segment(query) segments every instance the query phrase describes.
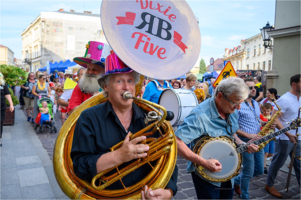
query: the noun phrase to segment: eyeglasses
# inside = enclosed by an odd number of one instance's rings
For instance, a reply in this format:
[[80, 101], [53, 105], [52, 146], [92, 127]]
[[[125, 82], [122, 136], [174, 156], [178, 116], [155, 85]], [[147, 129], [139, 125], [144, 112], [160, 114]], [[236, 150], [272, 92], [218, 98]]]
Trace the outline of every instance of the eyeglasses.
[[252, 90], [254, 87], [254, 89], [258, 89], [258, 86], [251, 86], [250, 85], [249, 90]]
[[234, 103], [230, 101], [226, 95], [223, 95], [231, 104], [233, 107], [238, 106], [242, 105], [240, 104], [243, 103], [243, 102]]

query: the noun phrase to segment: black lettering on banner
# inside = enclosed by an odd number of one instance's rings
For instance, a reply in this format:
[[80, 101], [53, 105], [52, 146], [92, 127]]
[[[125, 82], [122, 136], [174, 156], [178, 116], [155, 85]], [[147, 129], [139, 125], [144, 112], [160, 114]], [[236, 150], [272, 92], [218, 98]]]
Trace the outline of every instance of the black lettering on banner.
[[[170, 40], [172, 37], [171, 33], [169, 32], [172, 28], [171, 24], [167, 21], [153, 15], [149, 13], [145, 12], [144, 11], [141, 15], [141, 17], [143, 21], [140, 25], [135, 28], [139, 29], [143, 29], [146, 25], [148, 25], [148, 29], [146, 32], [150, 34], [154, 35], [164, 40]], [[158, 26], [157, 33], [156, 35], [152, 33], [152, 31], [155, 17], [156, 19], [157, 17], [159, 21]], [[164, 39], [162, 36], [162, 32], [164, 29], [166, 33], [166, 37]], [[146, 18], [147, 15], [151, 16], [150, 17], [149, 21], [147, 23]], [[166, 25], [167, 23], [167, 27], [163, 28], [164, 23], [164, 21]]]

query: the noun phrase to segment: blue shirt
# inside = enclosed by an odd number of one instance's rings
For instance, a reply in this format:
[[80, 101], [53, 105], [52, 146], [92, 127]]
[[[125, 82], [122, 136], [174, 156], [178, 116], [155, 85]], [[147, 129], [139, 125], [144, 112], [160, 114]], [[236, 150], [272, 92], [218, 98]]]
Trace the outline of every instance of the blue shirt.
[[249, 105], [249, 102], [248, 105], [246, 103], [242, 103], [241, 106], [240, 110], [238, 111], [239, 117], [238, 121], [239, 125], [239, 129], [247, 133], [252, 134], [256, 134], [260, 132], [260, 126], [261, 128], [260, 119], [260, 108], [258, 104], [255, 100], [252, 99], [252, 102], [253, 106]]
[[[237, 110], [229, 116], [232, 124], [232, 131], [229, 125], [227, 127], [227, 122], [220, 115], [217, 110], [214, 98], [209, 98], [203, 102], [193, 109], [189, 115], [184, 119], [184, 123], [176, 130], [175, 135], [180, 139], [186, 144], [191, 143], [191, 150], [193, 149], [195, 142], [199, 140], [203, 136], [208, 136], [212, 137], [225, 136], [233, 137], [234, 133], [236, 133], [239, 128], [238, 125], [238, 112]], [[187, 166], [187, 172], [190, 173], [196, 170], [192, 161], [188, 161]], [[220, 187], [221, 183], [208, 181], [209, 180], [203, 179], [212, 184]], [[233, 185], [233, 181], [231, 179], [232, 183]]]
[[159, 98], [162, 92], [167, 88], [171, 88], [170, 84], [166, 81], [164, 81], [164, 85], [162, 86], [157, 80], [151, 81], [153, 82], [148, 83], [146, 87], [143, 95], [143, 99], [153, 102], [158, 104]]

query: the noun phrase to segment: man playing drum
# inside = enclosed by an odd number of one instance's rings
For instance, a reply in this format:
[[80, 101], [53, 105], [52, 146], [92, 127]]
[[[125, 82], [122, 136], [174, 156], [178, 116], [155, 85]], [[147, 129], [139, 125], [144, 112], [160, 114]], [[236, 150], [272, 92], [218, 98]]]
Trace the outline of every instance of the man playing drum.
[[[130, 133], [135, 133], [147, 126], [144, 120], [145, 113], [131, 100], [125, 100], [122, 95], [128, 90], [134, 97], [135, 93], [135, 84], [139, 82], [140, 75], [127, 66], [119, 59], [114, 52], [106, 58], [105, 75], [98, 81], [103, 91], [104, 96], [108, 98], [107, 102], [90, 108], [82, 112], [75, 127], [71, 155], [74, 171], [79, 178], [90, 181], [97, 174], [105, 170], [120, 164], [123, 167], [128, 165], [138, 158], [146, 157], [150, 146], [143, 144], [137, 144], [146, 139], [145, 135], [134, 139], [130, 140]], [[176, 194], [177, 186], [176, 187], [178, 169], [176, 167], [170, 180], [165, 189], [148, 189], [146, 185], [143, 191], [141, 191], [142, 199], [170, 199]], [[122, 178], [122, 183], [127, 187], [133, 185], [145, 177], [151, 171], [151, 167], [146, 164]], [[122, 189], [124, 185], [118, 181], [107, 187], [107, 189]], [[122, 146], [117, 150], [111, 152], [109, 148], [124, 140]], [[159, 137], [159, 134], [156, 133], [154, 137]], [[117, 172], [114, 169], [112, 173]]]
[[[221, 172], [223, 166], [221, 164], [217, 159], [204, 159], [192, 151], [196, 141], [205, 136], [215, 137], [222, 136], [227, 136], [236, 139], [236, 144], [239, 145], [244, 144], [235, 134], [238, 129], [238, 111], [240, 108], [240, 104], [248, 97], [249, 89], [241, 78], [228, 78], [228, 79], [221, 81], [216, 89], [214, 98], [210, 98], [203, 102], [193, 109], [189, 116], [185, 118], [184, 123], [178, 128], [176, 132], [178, 148], [178, 154], [182, 157], [188, 160], [187, 172], [192, 174], [192, 176], [198, 199], [232, 199], [233, 195], [233, 186], [234, 182], [233, 180], [225, 182], [215, 182], [207, 180], [197, 174], [193, 164], [194, 163], [212, 172]], [[248, 147], [248, 153], [254, 152], [258, 149], [258, 145], [250, 144]], [[223, 154], [222, 148], [216, 150]], [[191, 143], [191, 150], [186, 146]]]

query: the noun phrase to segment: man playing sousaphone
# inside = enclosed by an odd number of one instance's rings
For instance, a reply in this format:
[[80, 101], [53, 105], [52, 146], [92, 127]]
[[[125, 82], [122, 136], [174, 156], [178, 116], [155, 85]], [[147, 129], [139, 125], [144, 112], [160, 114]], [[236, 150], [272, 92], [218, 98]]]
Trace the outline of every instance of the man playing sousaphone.
[[[121, 167], [127, 166], [136, 159], [146, 157], [150, 146], [140, 143], [147, 138], [143, 136], [130, 140], [130, 133], [135, 133], [147, 126], [144, 120], [145, 113], [131, 100], [125, 100], [122, 95], [128, 90], [134, 97], [135, 93], [135, 84], [139, 82], [140, 75], [127, 66], [113, 53], [106, 58], [105, 73], [98, 81], [103, 91], [104, 96], [108, 97], [108, 101], [90, 108], [82, 112], [77, 122], [74, 132], [73, 142], [71, 154], [75, 174], [81, 179], [89, 181], [97, 174], [114, 166], [121, 164]], [[142, 199], [170, 199], [177, 193], [177, 185], [176, 187], [178, 169], [176, 167], [170, 180], [165, 189], [160, 188], [154, 190], [150, 189], [146, 186], [141, 192]], [[130, 173], [122, 178], [123, 183], [127, 188], [141, 180], [151, 171], [151, 167], [147, 163], [141, 167]], [[124, 185], [119, 180], [106, 188], [108, 189], [122, 189]], [[110, 152], [110, 147], [124, 140], [123, 144], [118, 150]], [[159, 137], [159, 134], [155, 133], [153, 137]], [[115, 173], [114, 169], [110, 174]]]
[[[233, 195], [233, 179], [222, 183], [206, 180], [197, 173], [193, 163], [199, 166], [202, 166], [206, 169], [212, 172], [221, 172], [223, 166], [221, 164], [217, 159], [206, 159], [201, 157], [188, 148], [187, 145], [191, 143], [191, 149], [193, 149], [195, 142], [204, 136], [216, 137], [223, 136], [227, 136], [236, 139], [236, 144], [240, 145], [244, 143], [234, 134], [239, 130], [238, 121], [238, 111], [240, 108], [240, 104], [248, 97], [249, 89], [242, 79], [238, 78], [228, 78], [228, 79], [221, 81], [216, 89], [214, 97], [208, 99], [200, 104], [191, 111], [190, 115], [186, 117], [183, 124], [178, 128], [176, 132], [178, 148], [178, 154], [188, 161], [187, 171], [192, 174], [192, 176], [198, 199], [232, 199]], [[251, 143], [248, 147], [248, 153], [257, 151], [258, 146]], [[223, 149], [217, 149], [221, 155], [224, 154]]]

